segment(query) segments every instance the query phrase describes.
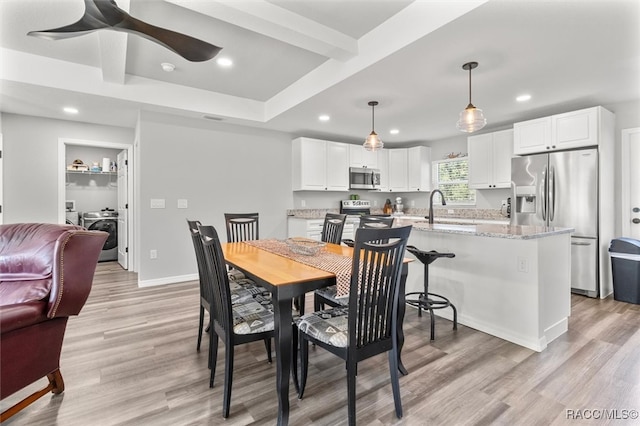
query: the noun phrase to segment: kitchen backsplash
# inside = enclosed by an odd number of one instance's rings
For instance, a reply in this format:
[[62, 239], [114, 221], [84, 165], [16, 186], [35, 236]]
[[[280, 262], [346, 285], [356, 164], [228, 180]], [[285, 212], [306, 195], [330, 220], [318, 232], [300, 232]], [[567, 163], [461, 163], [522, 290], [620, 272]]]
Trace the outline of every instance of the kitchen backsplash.
[[[438, 208], [434, 207], [434, 213], [435, 217], [444, 218], [482, 219], [485, 220], [504, 220], [507, 218], [506, 209], [484, 209], [462, 208]], [[321, 218], [327, 213], [339, 213], [339, 208], [333, 209], [291, 209], [287, 210], [287, 215], [303, 218]], [[404, 216], [424, 216], [428, 215], [428, 209], [418, 208], [405, 208]], [[382, 214], [382, 209], [378, 208], [371, 208], [371, 214]]]

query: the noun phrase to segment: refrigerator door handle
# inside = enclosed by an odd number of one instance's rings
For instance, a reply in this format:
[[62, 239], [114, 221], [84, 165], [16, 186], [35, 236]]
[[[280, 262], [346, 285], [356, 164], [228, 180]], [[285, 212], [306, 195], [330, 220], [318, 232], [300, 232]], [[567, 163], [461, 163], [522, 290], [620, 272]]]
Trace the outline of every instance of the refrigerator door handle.
[[554, 219], [555, 207], [555, 193], [556, 195], [555, 186], [555, 168], [552, 166], [549, 171], [548, 193], [549, 201], [549, 206], [548, 210], [549, 220], [551, 223]]
[[542, 173], [541, 191], [542, 209], [542, 218], [545, 222], [547, 219], [547, 166], [545, 166]]

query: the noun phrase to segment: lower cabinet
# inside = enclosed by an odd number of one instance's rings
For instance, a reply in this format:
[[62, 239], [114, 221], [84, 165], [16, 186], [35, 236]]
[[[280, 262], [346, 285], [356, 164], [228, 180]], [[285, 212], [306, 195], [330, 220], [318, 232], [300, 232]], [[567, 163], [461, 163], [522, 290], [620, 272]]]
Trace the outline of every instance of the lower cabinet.
[[[324, 218], [320, 219], [313, 219], [293, 217], [289, 217], [288, 220], [287, 234], [288, 238], [297, 237], [303, 237], [312, 239], [317, 241], [321, 241], [322, 231], [324, 223]], [[347, 219], [343, 229], [342, 239], [354, 239], [356, 229], [358, 225], [358, 220]]]

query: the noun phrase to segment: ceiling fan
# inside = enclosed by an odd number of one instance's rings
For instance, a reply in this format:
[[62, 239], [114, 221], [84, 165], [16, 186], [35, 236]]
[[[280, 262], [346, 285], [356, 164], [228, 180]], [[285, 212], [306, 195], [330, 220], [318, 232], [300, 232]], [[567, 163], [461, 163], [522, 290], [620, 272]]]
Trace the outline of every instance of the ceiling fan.
[[84, 15], [75, 23], [62, 27], [40, 31], [30, 31], [28, 35], [52, 40], [56, 40], [78, 36], [98, 30], [104, 29], [127, 32], [141, 36], [161, 45], [190, 61], [197, 62], [205, 61], [215, 57], [222, 48], [187, 35], [149, 24], [133, 17], [117, 6], [114, 0], [84, 0], [85, 8]]

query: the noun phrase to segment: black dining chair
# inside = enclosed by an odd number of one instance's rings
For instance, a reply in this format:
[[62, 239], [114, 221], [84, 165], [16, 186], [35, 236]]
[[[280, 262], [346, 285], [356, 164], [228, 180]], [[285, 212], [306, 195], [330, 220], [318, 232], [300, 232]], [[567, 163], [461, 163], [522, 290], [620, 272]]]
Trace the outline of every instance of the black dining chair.
[[210, 312], [211, 323], [209, 331], [211, 338], [209, 354], [209, 361], [211, 366], [210, 379], [210, 387], [214, 386], [214, 381], [218, 348], [218, 339], [223, 341], [225, 348], [225, 371], [223, 401], [223, 418], [229, 417], [234, 364], [234, 346], [264, 340], [268, 355], [268, 361], [271, 362], [271, 340], [274, 336], [274, 322], [273, 309], [269, 292], [257, 293], [250, 292], [232, 302], [233, 292], [227, 272], [225, 262], [218, 234], [213, 226], [199, 226], [207, 268], [205, 278], [212, 295], [212, 308]]
[[224, 213], [227, 236], [227, 242], [238, 242], [250, 240], [255, 240], [259, 239], [259, 213]]
[[[346, 298], [337, 298], [337, 291], [336, 286], [330, 286], [314, 291], [314, 310], [318, 311], [324, 308], [326, 305], [334, 307], [344, 306], [348, 303]], [[388, 216], [365, 215], [360, 218], [359, 228], [370, 228], [374, 229], [389, 228], [393, 227], [394, 217]], [[350, 247], [354, 247], [355, 241], [350, 239], [346, 239], [341, 242]]]
[[397, 418], [402, 418], [402, 408], [398, 372], [398, 326], [399, 292], [402, 264], [411, 226], [393, 228], [373, 229], [363, 228], [358, 230], [355, 241], [348, 306], [318, 311], [304, 315], [296, 320], [300, 350], [299, 398], [303, 398], [308, 372], [308, 341], [325, 349], [346, 361], [347, 367], [348, 420], [349, 425], [356, 425], [356, 376], [358, 363], [373, 356], [388, 352], [390, 376]]
[[346, 214], [326, 213], [323, 225], [323, 228], [321, 236], [321, 241], [336, 244], [340, 244], [342, 237], [344, 226], [346, 219]]
[[206, 262], [202, 242], [198, 228], [201, 224], [201, 222], [196, 220], [195, 221], [187, 219], [188, 226], [194, 247], [196, 258], [199, 278], [200, 298], [200, 305], [199, 324], [197, 342], [197, 351], [200, 351], [204, 321], [204, 313], [210, 311], [210, 306], [211, 296], [209, 288], [206, 284]]

